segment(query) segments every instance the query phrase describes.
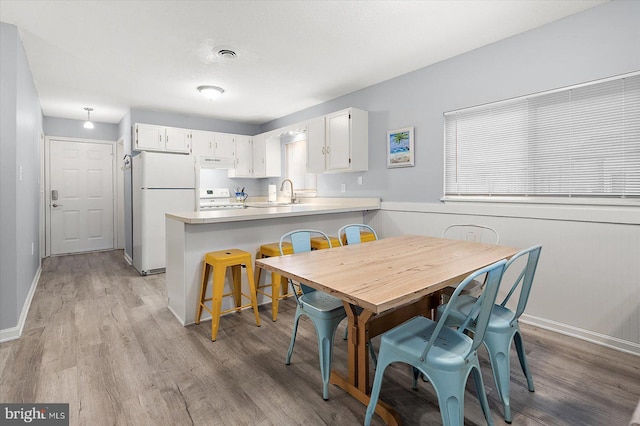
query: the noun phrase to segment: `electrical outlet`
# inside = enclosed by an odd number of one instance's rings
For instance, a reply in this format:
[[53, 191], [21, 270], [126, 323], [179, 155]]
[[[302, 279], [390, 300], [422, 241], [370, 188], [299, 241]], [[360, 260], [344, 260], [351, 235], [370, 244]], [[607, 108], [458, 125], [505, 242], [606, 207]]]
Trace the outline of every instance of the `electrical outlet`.
[[346, 193], [346, 184], [342, 183], [344, 184], [341, 184], [341, 193]]
[[363, 183], [363, 178], [362, 176], [358, 176], [358, 185], [362, 185]]

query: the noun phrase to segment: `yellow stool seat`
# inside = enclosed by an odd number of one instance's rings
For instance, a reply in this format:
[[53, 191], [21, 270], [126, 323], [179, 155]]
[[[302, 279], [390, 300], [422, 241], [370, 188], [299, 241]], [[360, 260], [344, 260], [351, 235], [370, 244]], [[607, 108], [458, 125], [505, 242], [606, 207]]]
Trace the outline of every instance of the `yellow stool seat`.
[[366, 231], [361, 231], [360, 235], [361, 241], [362, 242], [369, 242], [377, 240], [374, 234], [374, 233]]
[[[314, 237], [310, 238], [311, 246], [312, 250], [318, 250], [330, 248], [327, 241], [324, 237]], [[339, 239], [336, 237], [330, 236], [331, 244], [332, 247], [340, 247]]]
[[[373, 232], [365, 231], [361, 231], [360, 234], [360, 239], [361, 243], [375, 241], [376, 239], [375, 235]], [[346, 245], [346, 235], [342, 235], [342, 241], [343, 245]]]
[[[256, 294], [259, 293], [272, 299], [272, 320], [276, 322], [278, 310], [280, 300], [294, 295], [288, 292], [288, 280], [275, 272], [271, 272], [271, 283], [260, 284], [260, 281], [262, 268], [255, 267]], [[280, 256], [280, 252], [279, 243], [270, 243], [261, 245], [256, 255], [256, 259], [271, 257]], [[291, 242], [283, 242], [283, 251], [284, 255], [293, 254], [293, 248]], [[263, 288], [271, 287], [270, 293], [264, 291]]]
[[[260, 253], [262, 253], [263, 257], [269, 257], [280, 256], [279, 243], [271, 243], [269, 244], [264, 244], [260, 246]], [[284, 254], [293, 254], [293, 248], [291, 242], [283, 242], [283, 250]]]
[[[212, 315], [212, 341], [216, 340], [219, 327], [220, 315], [234, 311], [239, 311], [245, 308], [252, 307], [256, 321], [256, 325], [260, 327], [260, 322], [252, 266], [251, 253], [237, 249], [224, 250], [205, 253], [200, 294], [196, 314], [195, 323], [199, 324], [203, 308]], [[248, 295], [242, 292], [241, 272], [243, 264], [246, 268], [250, 294]], [[232, 275], [232, 292], [224, 293], [226, 271], [230, 266]], [[234, 308], [222, 311], [222, 297], [233, 296], [235, 304]], [[211, 270], [213, 268], [212, 291], [212, 298], [206, 298], [207, 289]], [[250, 304], [242, 305], [242, 297], [249, 299]], [[204, 303], [211, 301], [211, 309]]]

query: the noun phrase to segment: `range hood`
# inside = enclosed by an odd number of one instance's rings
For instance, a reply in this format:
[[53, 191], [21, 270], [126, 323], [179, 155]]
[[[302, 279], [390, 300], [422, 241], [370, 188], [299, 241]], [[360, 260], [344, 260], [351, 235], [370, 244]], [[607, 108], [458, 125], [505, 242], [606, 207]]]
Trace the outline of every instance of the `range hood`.
[[198, 158], [198, 167], [201, 169], [233, 169], [235, 166], [235, 160], [232, 158], [221, 158], [202, 156]]

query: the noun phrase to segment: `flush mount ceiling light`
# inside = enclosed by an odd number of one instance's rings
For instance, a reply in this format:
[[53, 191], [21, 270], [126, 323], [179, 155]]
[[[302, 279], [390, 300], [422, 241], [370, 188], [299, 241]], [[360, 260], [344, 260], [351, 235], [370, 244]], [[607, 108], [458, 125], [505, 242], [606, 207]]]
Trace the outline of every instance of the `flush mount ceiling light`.
[[84, 124], [83, 127], [86, 129], [94, 129], [94, 124], [91, 122], [90, 117], [90, 112], [93, 111], [93, 108], [86, 107], [83, 109], [87, 111], [87, 120]]
[[232, 50], [227, 48], [223, 48], [219, 47], [219, 48], [213, 50], [217, 50], [216, 55], [224, 59], [233, 59], [237, 57], [237, 53], [236, 52]]
[[203, 86], [199, 86], [197, 89], [200, 93], [208, 99], [213, 100], [219, 97], [224, 93], [224, 89], [220, 88], [222, 87], [205, 85]]

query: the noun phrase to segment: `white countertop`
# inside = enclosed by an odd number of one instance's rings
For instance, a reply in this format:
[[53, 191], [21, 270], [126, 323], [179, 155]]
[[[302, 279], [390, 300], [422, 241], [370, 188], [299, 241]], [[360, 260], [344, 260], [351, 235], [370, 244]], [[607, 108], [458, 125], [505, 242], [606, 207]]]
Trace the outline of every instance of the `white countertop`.
[[242, 209], [229, 209], [193, 212], [166, 213], [166, 217], [189, 224], [202, 224], [254, 220], [277, 218], [282, 217], [311, 215], [372, 210], [380, 210], [380, 198], [304, 198], [301, 203], [292, 205], [268, 207], [249, 207]]

